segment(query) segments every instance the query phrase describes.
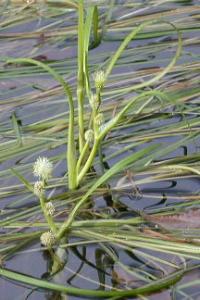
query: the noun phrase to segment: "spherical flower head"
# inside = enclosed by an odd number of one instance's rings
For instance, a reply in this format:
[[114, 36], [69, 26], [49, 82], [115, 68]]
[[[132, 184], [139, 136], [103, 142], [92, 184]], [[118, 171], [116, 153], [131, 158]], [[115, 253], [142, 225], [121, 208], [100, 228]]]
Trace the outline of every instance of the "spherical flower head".
[[44, 185], [43, 181], [36, 181], [34, 185], [34, 194], [39, 198], [43, 196], [44, 194]]
[[41, 179], [45, 181], [49, 179], [52, 175], [53, 167], [52, 163], [47, 159], [49, 158], [43, 157], [39, 157], [36, 161], [33, 167], [33, 174]]
[[47, 204], [46, 202], [46, 207], [47, 213], [48, 215], [53, 216], [54, 212], [55, 212], [55, 208], [52, 202], [48, 202]]
[[95, 87], [98, 89], [100, 89], [104, 87], [105, 81], [105, 74], [103, 70], [101, 70], [97, 71], [94, 75]]
[[92, 129], [90, 129], [86, 131], [85, 134], [85, 138], [86, 142], [90, 143], [93, 142], [94, 138], [94, 133]]
[[99, 113], [96, 117], [95, 119], [95, 123], [99, 126], [101, 126], [103, 124], [104, 120], [104, 118], [103, 113]]
[[46, 232], [44, 232], [40, 237], [41, 244], [46, 247], [50, 248], [56, 243], [56, 239], [54, 234], [50, 231]]

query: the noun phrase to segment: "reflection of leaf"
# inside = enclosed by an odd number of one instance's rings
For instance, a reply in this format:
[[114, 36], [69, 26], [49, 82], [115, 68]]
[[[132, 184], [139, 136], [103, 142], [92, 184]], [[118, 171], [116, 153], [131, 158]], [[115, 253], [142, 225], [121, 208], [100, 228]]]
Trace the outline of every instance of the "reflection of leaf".
[[145, 215], [144, 217], [146, 220], [159, 225], [164, 228], [169, 230], [176, 229], [181, 228], [179, 229], [192, 228], [196, 228], [200, 227], [200, 209], [191, 209], [187, 211], [182, 213], [177, 214], [163, 215]]
[[96, 262], [97, 270], [99, 281], [100, 284], [99, 289], [106, 289], [104, 288], [105, 284], [105, 270], [104, 265], [105, 267], [104, 259], [105, 255], [106, 255], [104, 251], [101, 250], [103, 249], [96, 249], [95, 254], [95, 258]]
[[134, 276], [127, 272], [122, 268], [116, 265], [112, 271], [112, 279], [115, 286], [122, 287], [136, 287], [140, 285], [137, 278], [134, 278]]

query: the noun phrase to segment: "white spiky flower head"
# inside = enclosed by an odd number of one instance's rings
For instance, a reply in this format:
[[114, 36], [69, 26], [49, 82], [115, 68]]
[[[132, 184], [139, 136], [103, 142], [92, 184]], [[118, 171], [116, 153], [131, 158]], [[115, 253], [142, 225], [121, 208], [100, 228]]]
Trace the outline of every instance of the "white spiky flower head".
[[50, 162], [48, 158], [44, 157], [39, 157], [34, 164], [33, 169], [33, 174], [41, 179], [45, 181], [49, 179], [52, 175], [53, 168], [53, 164]]
[[38, 197], [40, 198], [41, 197], [44, 195], [44, 182], [42, 181], [36, 181], [34, 185], [34, 194]]
[[94, 138], [94, 131], [92, 129], [88, 129], [85, 133], [85, 140], [90, 143], [93, 142]]
[[47, 213], [48, 215], [53, 216], [53, 215], [55, 211], [55, 207], [51, 201], [47, 203], [46, 202], [46, 207]]
[[101, 70], [97, 71], [94, 75], [95, 87], [98, 89], [100, 89], [104, 87], [105, 81], [105, 74], [103, 70]]
[[40, 237], [41, 244], [46, 247], [50, 248], [56, 243], [56, 239], [54, 234], [50, 231], [46, 231], [48, 232], [44, 232]]

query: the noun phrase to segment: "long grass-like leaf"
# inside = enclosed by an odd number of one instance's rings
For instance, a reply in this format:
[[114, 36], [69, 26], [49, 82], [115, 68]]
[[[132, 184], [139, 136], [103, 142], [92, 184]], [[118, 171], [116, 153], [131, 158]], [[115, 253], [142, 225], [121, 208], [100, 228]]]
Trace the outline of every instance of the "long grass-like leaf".
[[98, 297], [105, 298], [117, 296], [125, 297], [145, 294], [157, 291], [170, 286], [180, 280], [185, 271], [178, 271], [166, 277], [145, 285], [142, 287], [125, 291], [120, 290], [114, 291], [108, 291], [92, 290], [82, 289], [71, 287], [67, 287], [64, 285], [53, 283], [40, 279], [35, 278], [6, 269], [0, 268], [0, 276], [6, 277], [13, 280], [30, 285], [35, 286], [46, 289], [63, 292], [63, 293], [77, 295], [94, 297]]
[[[120, 92], [127, 92], [127, 93], [137, 89], [143, 88], [149, 86], [154, 83], [161, 79], [164, 75], [168, 73], [176, 63], [181, 53], [182, 45], [181, 33], [180, 32], [176, 27], [175, 25], [169, 22], [164, 22], [166, 23], [173, 27], [173, 29], [177, 32], [178, 36], [178, 46], [175, 54], [168, 65], [160, 72], [154, 77], [151, 79], [145, 82], [138, 84], [132, 86], [127, 88], [121, 88], [117, 90]], [[130, 41], [137, 35], [137, 33], [144, 29], [147, 26], [151, 25], [155, 23], [155, 21], [151, 21], [149, 22], [145, 22], [140, 25], [129, 34], [122, 43], [111, 60], [106, 70], [105, 76], [108, 77], [108, 76], [111, 72], [115, 64], [119, 57], [127, 46]], [[112, 90], [109, 94], [113, 94]]]

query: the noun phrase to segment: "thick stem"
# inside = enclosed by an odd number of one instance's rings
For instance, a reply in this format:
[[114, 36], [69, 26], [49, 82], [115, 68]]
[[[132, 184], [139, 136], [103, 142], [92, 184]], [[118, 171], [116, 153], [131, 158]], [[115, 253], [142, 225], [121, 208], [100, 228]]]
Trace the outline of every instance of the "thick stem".
[[89, 148], [89, 144], [90, 143], [86, 142], [81, 153], [80, 154], [77, 164], [76, 169], [77, 174], [78, 174], [82, 163], [87, 152]]
[[81, 171], [77, 177], [77, 180], [78, 186], [80, 182], [85, 175], [88, 171], [91, 166], [98, 151], [98, 148], [100, 141], [101, 140], [97, 139], [94, 142], [94, 144], [89, 156], [84, 166]]
[[[77, 187], [76, 164], [76, 149], [74, 137], [74, 109], [72, 114], [71, 112], [70, 115], [69, 120], [68, 139], [68, 145], [66, 154], [67, 156], [68, 174], [68, 186], [71, 191]], [[72, 112], [72, 107], [71, 110]]]
[[93, 104], [92, 119], [93, 123], [93, 127], [95, 138], [97, 138], [99, 133], [99, 125], [97, 125], [95, 121], [96, 117], [98, 114], [101, 103], [101, 98], [100, 89], [96, 89], [96, 96], [95, 101], [97, 102]]
[[77, 89], [78, 109], [78, 115], [79, 135], [79, 152], [81, 153], [83, 149], [84, 145], [84, 54], [85, 56], [84, 47], [84, 13], [83, 0], [79, 0], [79, 10], [78, 31], [78, 85]]

